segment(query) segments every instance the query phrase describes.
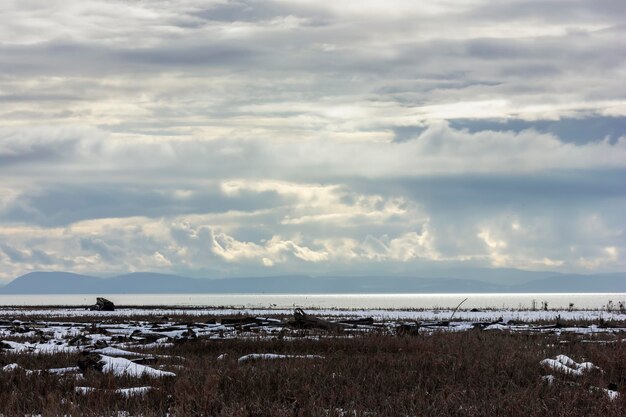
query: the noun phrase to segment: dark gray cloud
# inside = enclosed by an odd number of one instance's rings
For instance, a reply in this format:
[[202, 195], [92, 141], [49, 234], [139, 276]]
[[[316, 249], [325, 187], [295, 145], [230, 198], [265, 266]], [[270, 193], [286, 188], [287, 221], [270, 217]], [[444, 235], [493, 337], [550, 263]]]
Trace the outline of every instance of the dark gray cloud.
[[0, 244], [0, 249], [12, 262], [21, 263], [27, 261], [28, 257], [26, 254], [14, 248], [7, 244], [2, 244], [1, 246]]
[[182, 44], [160, 45], [156, 47], [111, 47], [103, 45], [75, 42], [62, 42], [58, 41], [29, 45], [0, 45], [0, 68], [6, 73], [13, 73], [51, 76], [55, 75], [74, 76], [127, 74], [139, 71], [164, 71], [187, 67], [226, 68], [230, 66], [241, 67], [254, 64], [253, 59], [257, 52], [253, 49], [234, 43], [224, 42], [217, 44], [199, 42], [191, 40]]
[[31, 128], [26, 131], [15, 128], [0, 128], [0, 165], [6, 168], [12, 165], [27, 165], [49, 161], [61, 161], [67, 158], [72, 158], [76, 156], [81, 145], [89, 146], [89, 138], [85, 135], [92, 135], [93, 140], [99, 138], [102, 134], [94, 129], [72, 128], [55, 128], [49, 129]]
[[[572, 207], [592, 206], [612, 199], [626, 199], [626, 170], [608, 170], [604, 171], [578, 171], [544, 172], [540, 174], [514, 175], [456, 175], [432, 176], [413, 178], [400, 178], [375, 182], [351, 182], [351, 186], [357, 191], [362, 192], [383, 193], [387, 192], [408, 195], [435, 210], [463, 211], [475, 206], [475, 210], [500, 210], [508, 205], [526, 209], [533, 208], [537, 209], [553, 207]], [[462, 201], [464, 204], [454, 205], [453, 201]]]
[[51, 265], [55, 263], [54, 259], [44, 251], [40, 249], [22, 250], [17, 249], [7, 244], [0, 244], [0, 252], [2, 252], [9, 258], [10, 262], [19, 264], [22, 263], [30, 263], [38, 265], [47, 266]]
[[80, 248], [83, 252], [90, 253], [97, 253], [104, 262], [111, 263], [118, 261], [119, 259], [123, 257], [125, 249], [123, 245], [119, 246], [112, 245], [99, 238], [91, 237], [80, 238]]
[[128, 184], [66, 185], [49, 185], [44, 189], [23, 193], [0, 213], [0, 221], [12, 223], [23, 223], [51, 227], [66, 226], [76, 222], [92, 219], [134, 217], [132, 216], [164, 217], [178, 215], [213, 213], [221, 213], [231, 211], [254, 211], [278, 207], [290, 201], [271, 191], [258, 193], [244, 192], [235, 196], [227, 196], [217, 187], [209, 185], [201, 188], [177, 190], [163, 186], [158, 183], [133, 186]]

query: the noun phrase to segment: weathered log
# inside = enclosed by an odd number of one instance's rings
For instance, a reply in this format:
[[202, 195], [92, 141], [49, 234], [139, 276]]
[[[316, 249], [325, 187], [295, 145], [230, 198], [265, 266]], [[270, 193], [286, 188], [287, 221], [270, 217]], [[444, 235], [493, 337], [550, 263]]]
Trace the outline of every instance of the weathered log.
[[421, 327], [449, 327], [450, 323], [449, 321], [438, 321], [440, 322], [421, 323]]
[[531, 329], [534, 330], [541, 330], [558, 329], [562, 327], [563, 326], [559, 323], [555, 323], [555, 324], [546, 325], [536, 326], [532, 326]]
[[102, 297], [97, 297], [96, 304], [90, 307], [90, 310], [95, 311], [113, 311], [115, 310], [115, 306], [113, 302]]
[[503, 319], [501, 318], [494, 321], [488, 322], [473, 322], [472, 324], [473, 328], [484, 329], [492, 325], [499, 324], [503, 324]]
[[252, 316], [245, 316], [243, 317], [233, 317], [227, 318], [229, 317], [223, 318], [221, 320], [221, 324], [224, 325], [237, 325], [256, 324], [257, 322], [257, 318]]
[[188, 339], [193, 339], [197, 337], [196, 333], [190, 328], [181, 334], [181, 338]]
[[96, 326], [95, 322], [92, 325], [85, 329], [85, 333], [91, 334], [110, 335], [110, 332], [105, 328], [100, 326]]
[[167, 337], [167, 335], [153, 332], [142, 332], [138, 330], [136, 330], [131, 333], [131, 337], [133, 338], [137, 338], [142, 340], [146, 343], [151, 343], [156, 341], [157, 340]]
[[279, 320], [272, 319], [260, 317], [246, 316], [244, 317], [225, 318], [221, 319], [221, 324], [224, 325], [233, 326], [236, 328], [248, 328], [253, 326], [274, 327], [281, 327], [285, 325]]
[[136, 358], [130, 359], [131, 362], [142, 365], [152, 365], [157, 363], [157, 358], [155, 357], [138, 357], [140, 358]]
[[76, 336], [69, 340], [68, 345], [71, 346], [82, 346], [91, 344], [91, 339], [81, 334]]
[[418, 323], [414, 323], [416, 324], [401, 324], [397, 327], [396, 332], [397, 335], [408, 336], [418, 336], [419, 334], [420, 324]]
[[343, 326], [340, 324], [332, 322], [306, 314], [300, 307], [294, 311], [294, 320], [288, 323], [290, 325], [297, 328], [318, 328], [326, 330], [332, 330], [339, 331], [343, 330]]
[[86, 352], [83, 352], [84, 357], [79, 360], [77, 364], [83, 374], [90, 370], [94, 370], [98, 372], [102, 372], [102, 370], [105, 364], [102, 360], [101, 356], [98, 354]]
[[337, 324], [350, 325], [363, 325], [370, 326], [374, 325], [374, 320], [371, 316], [367, 318], [349, 319], [342, 319], [336, 322]]
[[32, 329], [26, 325], [15, 325], [11, 330], [11, 332], [15, 334], [15, 333], [20, 334], [28, 333], [32, 331]]
[[108, 343], [104, 340], [103, 339], [99, 339], [95, 341], [93, 345], [95, 349], [103, 349], [107, 347], [108, 347]]

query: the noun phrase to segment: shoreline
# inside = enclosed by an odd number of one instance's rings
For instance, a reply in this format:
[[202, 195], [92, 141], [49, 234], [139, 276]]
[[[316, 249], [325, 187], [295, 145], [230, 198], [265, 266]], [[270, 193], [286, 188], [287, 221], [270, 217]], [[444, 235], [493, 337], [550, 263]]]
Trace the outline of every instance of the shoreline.
[[96, 294], [17, 295], [0, 295], [0, 308], [50, 309], [54, 308], [79, 309], [93, 305], [97, 297], [103, 297], [112, 301], [115, 305], [126, 308], [157, 309], [184, 309], [188, 310], [203, 309], [290, 309], [296, 307], [314, 310], [389, 310], [408, 311], [441, 310], [454, 308], [462, 302], [462, 309], [533, 311], [546, 309], [571, 310], [624, 310], [626, 305], [626, 293], [569, 293], [469, 294], [465, 293], [449, 294], [107, 294]]
[[[339, 318], [343, 317], [358, 318], [371, 317], [377, 320], [438, 320], [447, 319], [453, 316], [455, 321], [474, 321], [504, 319], [513, 321], [529, 323], [540, 321], [554, 321], [558, 320], [594, 322], [606, 321], [619, 322], [626, 322], [626, 312], [615, 310], [611, 311], [596, 309], [576, 309], [568, 310], [558, 309], [536, 310], [500, 309], [427, 309], [344, 309], [340, 308], [328, 309], [304, 308], [317, 316], [329, 318]], [[45, 307], [4, 307], [0, 308], [0, 318], [36, 317], [43, 318], [77, 318], [81, 317], [100, 318], [162, 317], [166, 316], [179, 317], [183, 316], [198, 317], [252, 316], [263, 317], [278, 317], [291, 316], [296, 307], [290, 308], [207, 307], [182, 308], [174, 306], [147, 308], [140, 306], [118, 306], [115, 311], [90, 311], [85, 306]]]

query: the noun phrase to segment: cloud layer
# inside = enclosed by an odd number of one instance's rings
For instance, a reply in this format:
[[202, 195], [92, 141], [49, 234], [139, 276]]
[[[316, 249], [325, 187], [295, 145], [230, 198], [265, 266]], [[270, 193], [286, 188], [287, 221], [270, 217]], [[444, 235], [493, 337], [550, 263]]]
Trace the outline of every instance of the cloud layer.
[[88, 0], [77, 3], [33, 0], [6, 2], [0, 22], [0, 281], [34, 269], [59, 269], [103, 274], [136, 270], [172, 271], [201, 276], [261, 275], [291, 273], [408, 273], [434, 265], [488, 266], [571, 271], [623, 271], [626, 267], [626, 132], [624, 24], [626, 17], [621, 0], [540, 2], [516, 0], [500, 4], [477, 0], [458, 0], [418, 5], [410, 1], [168, 1]]

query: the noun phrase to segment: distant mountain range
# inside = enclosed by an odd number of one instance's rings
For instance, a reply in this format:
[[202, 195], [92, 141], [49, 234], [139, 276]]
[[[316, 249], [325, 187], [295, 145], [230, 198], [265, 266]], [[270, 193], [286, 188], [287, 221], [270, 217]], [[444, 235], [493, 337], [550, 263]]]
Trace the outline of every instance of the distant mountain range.
[[[0, 294], [109, 294], [150, 293], [154, 294], [207, 293], [280, 293], [300, 294], [331, 293], [519, 293], [543, 293], [626, 292], [626, 273], [583, 275], [540, 273], [512, 270], [517, 277], [515, 283], [502, 284], [493, 281], [498, 277], [493, 270], [485, 270], [486, 280], [474, 279], [480, 275], [480, 270], [473, 269], [468, 278], [459, 271], [457, 276], [440, 276], [418, 277], [395, 276], [327, 277], [292, 276], [210, 279], [200, 279], [157, 273], [132, 273], [109, 278], [102, 278], [65, 272], [34, 272], [18, 277], [0, 289]], [[524, 277], [528, 279], [524, 282], [519, 282]]]

